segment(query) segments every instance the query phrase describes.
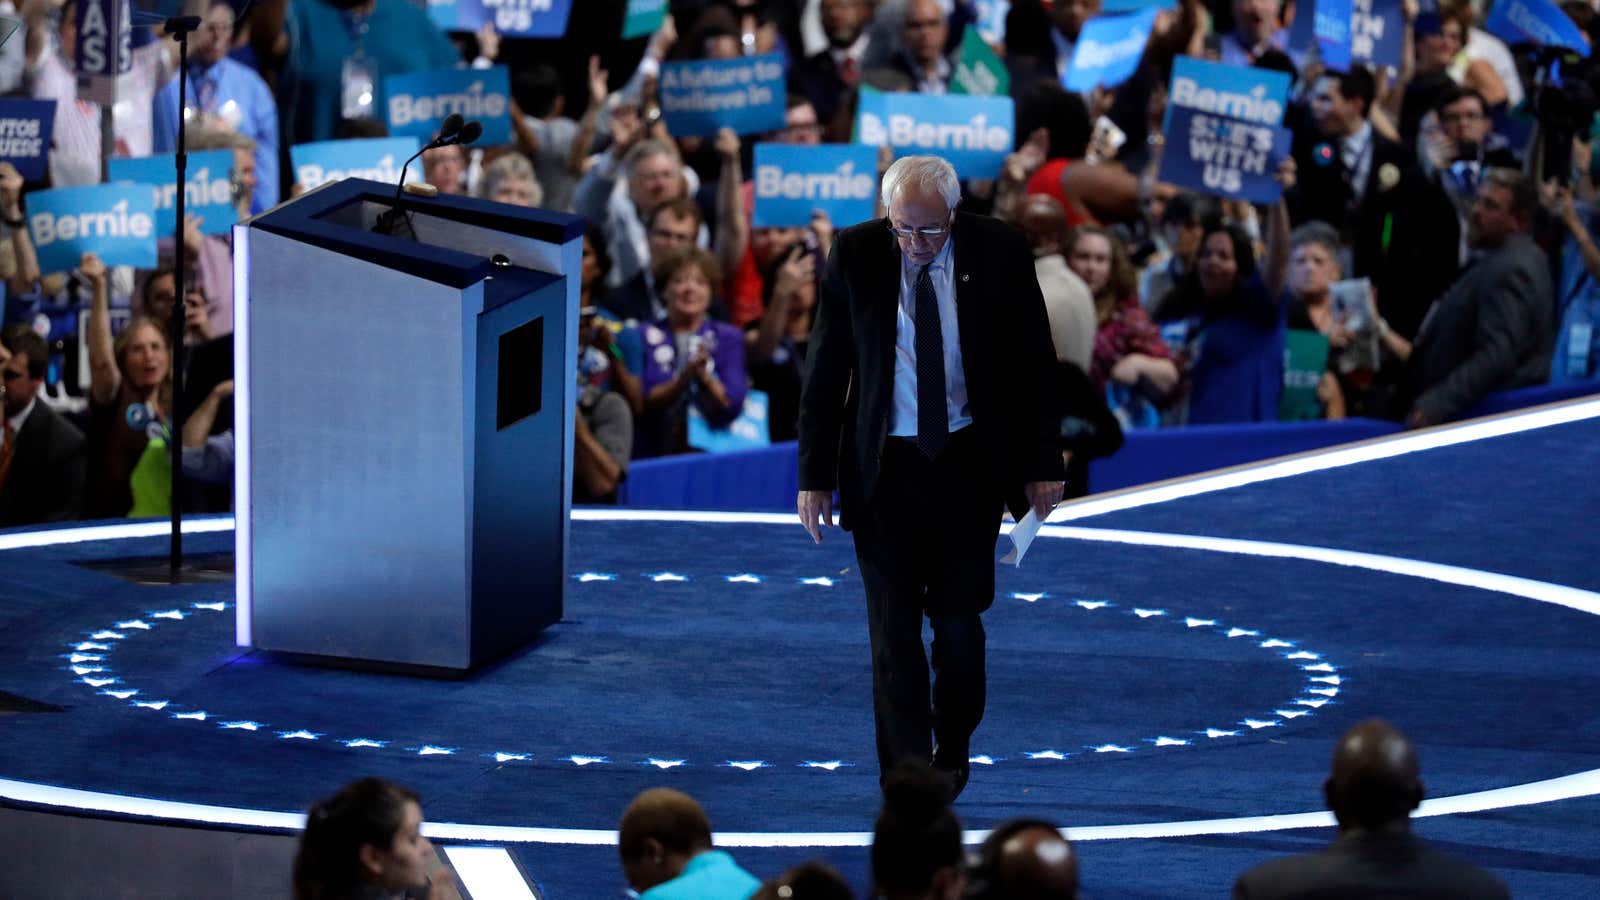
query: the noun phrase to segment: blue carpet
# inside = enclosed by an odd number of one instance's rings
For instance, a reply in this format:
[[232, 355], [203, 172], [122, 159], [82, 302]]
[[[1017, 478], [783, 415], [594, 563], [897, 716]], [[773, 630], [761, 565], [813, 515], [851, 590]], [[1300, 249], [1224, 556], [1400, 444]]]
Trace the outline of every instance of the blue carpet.
[[[797, 526], [578, 521], [573, 525], [573, 577], [565, 619], [529, 648], [461, 682], [304, 667], [232, 648], [231, 587], [137, 587], [76, 563], [162, 553], [164, 540], [121, 541], [7, 552], [0, 566], [0, 689], [67, 710], [0, 717], [0, 776], [115, 793], [290, 811], [359, 774], [382, 774], [418, 788], [430, 820], [607, 829], [637, 790], [666, 783], [696, 795], [721, 831], [866, 831], [877, 808], [863, 605], [849, 542], [836, 532], [814, 548]], [[1334, 738], [1357, 719], [1381, 713], [1417, 738], [1431, 797], [1502, 787], [1592, 769], [1600, 755], [1598, 621], [1584, 613], [1485, 591], [1304, 561], [1043, 538], [1020, 570], [1002, 569], [990, 629], [990, 708], [972, 749], [994, 761], [978, 768], [959, 809], [969, 828], [1030, 814], [1076, 826], [1314, 811]], [[1095, 519], [1092, 524], [1348, 547], [1595, 587], [1597, 538], [1587, 531], [1600, 487], [1570, 471], [1600, 430], [1585, 423], [1280, 481]], [[1595, 799], [1419, 822], [1422, 834], [1495, 867], [1530, 897], [1600, 894]], [[1236, 871], [1272, 855], [1318, 846], [1326, 833], [1291, 833], [1085, 844], [1089, 896], [1225, 892]], [[605, 895], [621, 883], [609, 848], [529, 846], [518, 852], [555, 899]], [[759, 874], [771, 874], [810, 854], [770, 849], [740, 853]], [[822, 853], [862, 880], [864, 851]], [[227, 551], [230, 534], [191, 537], [192, 552]], [[108, 646], [83, 650], [78, 674], [67, 657], [82, 643]]]

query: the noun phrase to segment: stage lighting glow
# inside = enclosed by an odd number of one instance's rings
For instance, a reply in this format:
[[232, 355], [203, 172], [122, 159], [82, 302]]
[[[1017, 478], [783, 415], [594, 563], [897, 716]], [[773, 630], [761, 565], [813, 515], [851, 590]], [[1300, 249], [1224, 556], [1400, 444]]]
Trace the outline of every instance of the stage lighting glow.
[[84, 677], [80, 679], [80, 682], [94, 688], [99, 688], [119, 683], [120, 679], [113, 677]]
[[727, 583], [742, 583], [757, 584], [762, 583], [762, 578], [756, 575], [747, 573], [737, 574], [726, 578]]
[[1096, 746], [1092, 748], [1095, 753], [1126, 753], [1133, 752], [1131, 748], [1121, 746], [1114, 744], [1107, 744]]
[[1064, 754], [1055, 750], [1043, 750], [1045, 751], [1031, 752], [1027, 753], [1028, 758], [1032, 760], [1046, 760], [1061, 761], [1066, 759], [1069, 754]]
[[1225, 730], [1213, 728], [1209, 728], [1199, 733], [1204, 734], [1209, 738], [1214, 739], [1237, 736], [1239, 732], [1235, 730]]
[[89, 641], [73, 644], [73, 650], [80, 651], [98, 650], [105, 651], [111, 649], [110, 645]]
[[1328, 699], [1322, 698], [1316, 699], [1300, 698], [1295, 700], [1295, 704], [1315, 708], [1320, 708], [1328, 703]]
[[685, 765], [686, 760], [678, 759], [661, 759], [651, 758], [646, 761], [646, 765], [650, 765], [662, 770], [665, 770]]
[[1029, 603], [1034, 603], [1048, 595], [1044, 593], [1027, 593], [1015, 592], [1010, 595], [1014, 599], [1022, 600]]
[[834, 585], [835, 581], [829, 577], [823, 576], [824, 577], [806, 578], [800, 579], [800, 583], [804, 585], [830, 587]]
[[1259, 631], [1245, 629], [1234, 627], [1227, 632], [1227, 637], [1231, 638], [1244, 637], [1256, 637], [1260, 635]]
[[139, 693], [139, 690], [102, 690], [100, 695], [109, 696], [121, 700], [127, 700]]
[[1218, 625], [1215, 620], [1207, 619], [1201, 619], [1190, 617], [1185, 619], [1185, 625], [1190, 628], [1214, 626]]
[[1270, 639], [1260, 643], [1259, 646], [1266, 649], [1285, 648], [1292, 648], [1295, 643], [1278, 639]]
[[734, 761], [730, 760], [725, 763], [726, 766], [740, 769], [747, 772], [768, 767], [768, 764], [763, 761], [758, 760], [746, 761]]
[[426, 745], [416, 751], [418, 756], [449, 755], [454, 755], [457, 749], [441, 747], [430, 745]]
[[181, 620], [185, 618], [185, 614], [178, 610], [170, 610], [166, 611], [151, 613], [151, 617], [158, 619]]
[[1291, 720], [1300, 717], [1312, 714], [1304, 710], [1294, 710], [1278, 709], [1273, 712], [1282, 718]]
[[582, 767], [594, 764], [605, 764], [609, 762], [608, 758], [601, 756], [600, 757], [590, 756], [573, 755], [563, 758], [577, 766]]
[[1077, 606], [1086, 610], [1095, 610], [1114, 605], [1106, 601], [1100, 601], [1080, 600], [1075, 602]]
[[1238, 723], [1248, 727], [1253, 730], [1257, 730], [1267, 728], [1280, 726], [1281, 722], [1274, 720], [1260, 720], [1247, 718]]
[[1310, 665], [1302, 666], [1302, 671], [1315, 672], [1333, 672], [1337, 671], [1332, 665], [1325, 663], [1318, 663]]
[[245, 720], [219, 723], [221, 728], [227, 730], [241, 730], [253, 732], [259, 730], [263, 727], [262, 723]]
[[68, 656], [68, 661], [75, 664], [87, 662], [96, 662], [103, 661], [103, 656], [97, 655], [80, 654], [76, 653]]
[[1157, 747], [1182, 746], [1190, 746], [1192, 742], [1185, 739], [1180, 739], [1164, 736], [1160, 736], [1150, 741]]
[[690, 580], [685, 576], [669, 572], [664, 572], [646, 576], [656, 583], [670, 582], [684, 582]]
[[1309, 678], [1308, 681], [1338, 686], [1343, 683], [1339, 675], [1331, 675], [1329, 676]]
[[972, 764], [991, 766], [995, 764], [998, 760], [992, 756], [986, 755], [970, 756], [968, 762]]
[[469, 896], [475, 898], [495, 898], [499, 900], [540, 900], [539, 896], [530, 888], [510, 855], [505, 849], [497, 847], [447, 847], [441, 848], [465, 887]]
[[219, 601], [210, 603], [198, 602], [191, 604], [192, 609], [221, 612], [226, 610], [227, 604]]
[[141, 620], [131, 620], [116, 623], [114, 627], [121, 630], [151, 630], [153, 626]]
[[832, 760], [830, 761], [807, 761], [803, 763], [804, 767], [822, 769], [828, 771], [835, 771], [845, 764], [839, 760]]
[[105, 667], [101, 666], [90, 666], [74, 665], [69, 668], [74, 674], [82, 676], [106, 671]]
[[[126, 636], [118, 632], [112, 631], [99, 631], [90, 636], [95, 640], [123, 640]], [[104, 648], [109, 650], [109, 647]]]
[[162, 700], [157, 701], [134, 701], [133, 705], [138, 708], [142, 708], [159, 711], [164, 710], [170, 703], [170, 701]]
[[1319, 654], [1302, 650], [1291, 653], [1285, 655], [1285, 659], [1292, 660], [1317, 660], [1321, 658]]
[[204, 721], [209, 718], [209, 714], [204, 711], [194, 711], [192, 712], [176, 713], [172, 714], [172, 718], [182, 720]]
[[302, 730], [279, 732], [278, 737], [284, 740], [305, 740], [314, 741], [320, 739], [321, 734], [308, 731]]
[[605, 574], [599, 573], [587, 572], [576, 575], [576, 580], [582, 583], [586, 583], [600, 581], [612, 581], [616, 580], [615, 574]]
[[502, 764], [513, 761], [528, 761], [530, 758], [528, 754], [507, 753], [503, 752], [495, 752], [491, 757], [498, 763]]
[[1335, 688], [1308, 688], [1306, 692], [1330, 698], [1337, 695], [1339, 689]]
[[362, 738], [341, 741], [345, 747], [353, 749], [361, 749], [366, 748], [379, 749], [385, 747], [388, 742]]
[[1159, 609], [1146, 609], [1134, 608], [1133, 614], [1142, 619], [1165, 616], [1167, 611]]

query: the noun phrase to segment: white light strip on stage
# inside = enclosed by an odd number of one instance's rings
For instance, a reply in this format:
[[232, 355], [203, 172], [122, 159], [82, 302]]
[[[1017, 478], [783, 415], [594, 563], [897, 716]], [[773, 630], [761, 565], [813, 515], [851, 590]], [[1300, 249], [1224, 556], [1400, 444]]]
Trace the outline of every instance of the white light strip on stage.
[[234, 225], [234, 265], [233, 269], [234, 339], [234, 506], [237, 523], [235, 535], [235, 644], [240, 647], [251, 647], [252, 570], [250, 514], [251, 503], [250, 452], [252, 439], [250, 408], [251, 399], [250, 338], [250, 238], [248, 225]]
[[530, 887], [508, 851], [501, 847], [456, 847], [440, 848], [466, 889], [469, 900], [539, 900], [538, 896]]
[[1056, 523], [1107, 514], [1236, 487], [1456, 445], [1600, 417], [1600, 399], [1590, 399], [1494, 418], [1471, 421], [1460, 425], [1444, 426], [1389, 438], [1380, 438], [1351, 447], [1314, 452], [1282, 460], [1249, 465], [1232, 471], [1199, 476], [1149, 488], [1134, 488], [1102, 498], [1091, 498], [1063, 505], [1050, 516], [1048, 522]]
[[[58, 528], [50, 530], [7, 534], [0, 534], [0, 551], [52, 546], [84, 542], [169, 536], [171, 532], [170, 520], [162, 519], [109, 525]], [[185, 518], [182, 529], [184, 534], [210, 533], [234, 530], [234, 519], [230, 515], [216, 518]]]
[[1040, 535], [1072, 539], [1303, 560], [1360, 568], [1492, 591], [1558, 605], [1594, 615], [1600, 615], [1600, 593], [1498, 573], [1368, 553], [1310, 546], [1225, 538], [1051, 525], [1040, 528]]
[[[0, 779], [0, 796], [18, 802], [76, 810], [209, 824], [227, 824], [280, 831], [298, 831], [303, 825], [304, 815], [161, 801], [74, 790]], [[1331, 812], [1306, 812], [1276, 815], [1171, 822], [1072, 827], [1067, 830], [1073, 840], [1147, 839], [1247, 833], [1333, 826]], [[1414, 815], [1422, 817], [1481, 812], [1600, 795], [1600, 768], [1549, 780], [1425, 801]], [[432, 840], [615, 846], [618, 836], [614, 830], [465, 825], [452, 823], [427, 823], [422, 830]], [[798, 847], [870, 847], [872, 832], [719, 832], [713, 837], [717, 846], [747, 848]], [[962, 836], [965, 843], [977, 844], [987, 837], [988, 831], [969, 831]]]

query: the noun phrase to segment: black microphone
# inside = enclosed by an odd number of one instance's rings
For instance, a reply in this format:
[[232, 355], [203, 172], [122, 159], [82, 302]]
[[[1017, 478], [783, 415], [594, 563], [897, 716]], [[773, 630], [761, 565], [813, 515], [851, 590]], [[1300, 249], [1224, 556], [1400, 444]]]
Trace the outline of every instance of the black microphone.
[[458, 134], [450, 141], [451, 144], [470, 145], [482, 136], [483, 125], [477, 121], [469, 121], [460, 129]]
[[[414, 161], [425, 152], [458, 142], [461, 136], [468, 133], [464, 119], [459, 113], [451, 113], [444, 120], [437, 136], [412, 155], [403, 166], [391, 209], [379, 215], [374, 230], [386, 234], [395, 235], [404, 214], [402, 207], [402, 197], [410, 163]], [[475, 129], [464, 143], [469, 143], [481, 135], [482, 128], [479, 123], [473, 122]]]

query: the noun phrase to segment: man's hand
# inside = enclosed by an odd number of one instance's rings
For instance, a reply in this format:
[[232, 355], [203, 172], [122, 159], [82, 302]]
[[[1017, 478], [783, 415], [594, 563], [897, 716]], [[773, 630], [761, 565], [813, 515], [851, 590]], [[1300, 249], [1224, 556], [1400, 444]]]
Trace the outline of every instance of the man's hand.
[[[822, 527], [833, 527], [831, 506], [832, 498], [832, 491], [803, 490], [798, 493], [797, 502], [797, 511], [803, 526], [816, 543], [820, 544], [822, 539]], [[1060, 487], [1058, 483], [1056, 496], [1060, 497]]]
[[1062, 499], [1064, 482], [1056, 481], [1047, 482], [1030, 482], [1025, 487], [1025, 494], [1031, 507], [1040, 521], [1044, 521]]
[[501, 37], [492, 22], [485, 22], [477, 33], [480, 55], [491, 61], [498, 60], [501, 44]]

